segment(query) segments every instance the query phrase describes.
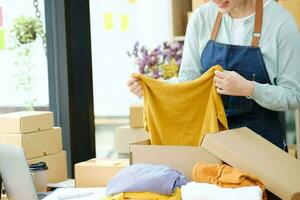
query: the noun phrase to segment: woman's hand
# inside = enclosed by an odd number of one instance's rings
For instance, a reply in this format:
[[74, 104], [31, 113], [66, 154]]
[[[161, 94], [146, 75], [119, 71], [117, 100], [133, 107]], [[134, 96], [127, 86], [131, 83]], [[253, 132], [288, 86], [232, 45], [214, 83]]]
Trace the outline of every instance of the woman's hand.
[[141, 85], [139, 81], [139, 79], [135, 78], [130, 78], [128, 81], [127, 85], [129, 89], [130, 92], [140, 97], [143, 96], [143, 90]]
[[237, 96], [250, 96], [253, 94], [254, 90], [254, 84], [253, 82], [246, 79], [234, 71], [223, 71], [223, 72], [216, 70], [214, 79], [216, 88], [217, 89], [217, 93], [224, 95]]

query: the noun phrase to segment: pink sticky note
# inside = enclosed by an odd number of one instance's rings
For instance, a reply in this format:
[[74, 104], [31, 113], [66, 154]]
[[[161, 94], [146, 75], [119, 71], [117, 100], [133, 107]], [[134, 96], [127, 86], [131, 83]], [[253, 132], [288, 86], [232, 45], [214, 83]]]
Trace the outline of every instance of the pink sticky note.
[[3, 26], [3, 16], [2, 7], [0, 5], [0, 26]]

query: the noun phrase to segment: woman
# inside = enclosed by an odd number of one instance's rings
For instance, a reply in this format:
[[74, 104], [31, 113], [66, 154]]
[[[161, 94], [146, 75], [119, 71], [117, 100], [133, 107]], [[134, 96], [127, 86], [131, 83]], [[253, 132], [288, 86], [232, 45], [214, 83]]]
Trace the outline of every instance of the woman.
[[[279, 111], [293, 110], [300, 107], [300, 60], [300, 36], [294, 19], [288, 12], [272, 0], [213, 0], [193, 12], [188, 24], [182, 62], [179, 77], [169, 82], [181, 82], [195, 79], [214, 65], [219, 64], [224, 68], [224, 72], [216, 71], [214, 79], [217, 92], [222, 95], [222, 99], [230, 128], [248, 127], [282, 149], [287, 150], [283, 126], [279, 118]], [[129, 79], [128, 85], [131, 92], [139, 96], [143, 95], [142, 89], [137, 79]]]

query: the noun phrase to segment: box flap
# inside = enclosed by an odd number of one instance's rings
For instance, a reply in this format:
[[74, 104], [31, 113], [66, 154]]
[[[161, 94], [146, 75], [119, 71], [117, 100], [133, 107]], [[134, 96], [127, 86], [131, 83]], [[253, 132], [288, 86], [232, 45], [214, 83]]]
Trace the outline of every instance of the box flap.
[[300, 199], [300, 161], [290, 156], [290, 155], [263, 138], [254, 132], [247, 128], [240, 128], [224, 131], [219, 133], [206, 135], [206, 136], [201, 146], [203, 147], [230, 165], [252, 174], [261, 179], [266, 186], [266, 188], [282, 199]]
[[221, 160], [205, 149], [201, 147], [189, 146], [178, 146], [156, 145], [150, 145], [150, 140], [145, 140], [140, 142], [134, 143], [130, 145], [130, 164], [138, 163], [159, 164], [164, 164], [169, 166], [177, 170], [183, 174], [191, 180], [192, 174], [192, 170], [196, 163], [200, 161], [208, 163], [217, 164], [221, 164], [222, 162]]

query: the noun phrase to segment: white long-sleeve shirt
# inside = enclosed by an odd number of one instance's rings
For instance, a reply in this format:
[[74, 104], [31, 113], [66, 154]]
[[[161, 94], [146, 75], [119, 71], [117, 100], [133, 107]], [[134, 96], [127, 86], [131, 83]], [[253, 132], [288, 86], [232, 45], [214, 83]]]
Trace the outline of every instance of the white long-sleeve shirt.
[[[263, 84], [255, 82], [255, 90], [253, 94], [250, 98], [254, 99], [260, 105], [268, 109], [278, 111], [285, 111], [300, 108], [300, 35], [294, 19], [292, 15], [273, 0], [272, 0], [264, 6], [264, 11], [262, 31], [262, 35], [259, 46], [261, 49], [271, 84]], [[170, 82], [181, 82], [195, 79], [200, 76], [203, 72], [200, 62], [200, 57], [205, 46], [210, 38], [213, 26], [217, 15], [218, 9], [214, 3], [209, 2], [195, 10], [189, 20], [186, 35], [182, 63], [178, 78], [171, 79]], [[232, 28], [233, 18], [228, 14], [224, 14], [221, 26], [216, 40], [221, 43], [232, 44]], [[255, 17], [252, 15], [243, 21], [244, 26], [242, 40], [239, 45], [251, 46], [251, 43]]]

